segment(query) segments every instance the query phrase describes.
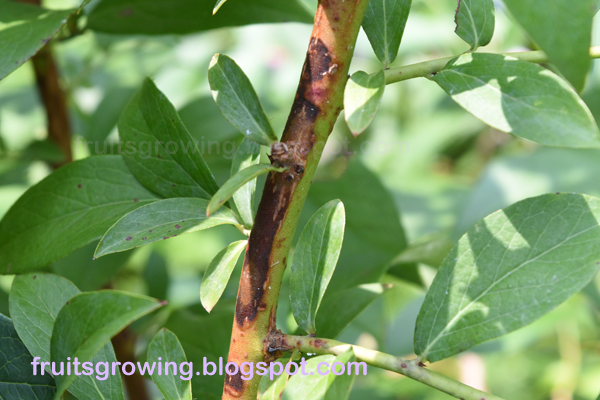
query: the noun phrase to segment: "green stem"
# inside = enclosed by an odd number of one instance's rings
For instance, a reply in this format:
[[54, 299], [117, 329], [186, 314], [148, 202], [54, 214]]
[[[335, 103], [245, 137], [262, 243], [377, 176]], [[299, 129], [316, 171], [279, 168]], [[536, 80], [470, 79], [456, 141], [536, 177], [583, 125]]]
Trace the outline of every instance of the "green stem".
[[[452, 56], [404, 66], [385, 70], [386, 84], [394, 83], [420, 77], [427, 77], [443, 70], [447, 63], [458, 56]], [[525, 52], [502, 53], [503, 55], [513, 57], [517, 59], [534, 63], [545, 63], [549, 62], [547, 55], [542, 51], [529, 51]], [[590, 48], [590, 57], [594, 59], [600, 58], [600, 46]]]
[[274, 333], [269, 337], [270, 347], [285, 351], [296, 350], [306, 353], [340, 355], [350, 347], [352, 347], [358, 362], [364, 362], [369, 365], [401, 374], [462, 400], [502, 400], [500, 397], [480, 391], [426, 368], [416, 360], [408, 360], [377, 351], [328, 339], [322, 339], [311, 337], [286, 335], [279, 333]]

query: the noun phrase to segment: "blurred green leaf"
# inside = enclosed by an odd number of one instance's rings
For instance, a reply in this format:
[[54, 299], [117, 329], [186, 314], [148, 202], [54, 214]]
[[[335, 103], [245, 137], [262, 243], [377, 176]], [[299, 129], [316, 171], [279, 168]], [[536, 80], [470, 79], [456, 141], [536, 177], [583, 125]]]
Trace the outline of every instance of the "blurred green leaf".
[[316, 181], [311, 187], [303, 214], [307, 220], [324, 204], [335, 199], [340, 199], [344, 205], [346, 216], [346, 225], [344, 235], [344, 241], [336, 270], [329, 285], [328, 293], [367, 283], [378, 282], [382, 275], [388, 269], [390, 261], [406, 247], [406, 240], [394, 199], [375, 174], [366, 168], [358, 159], [353, 159], [349, 164], [343, 175], [336, 180]]
[[201, 362], [204, 366], [204, 360], [206, 356], [207, 371], [211, 371], [212, 365], [207, 363], [211, 362], [215, 364], [215, 375], [195, 374], [192, 378], [192, 390], [194, 397], [204, 400], [220, 400], [223, 392], [223, 377], [218, 374], [219, 357], [227, 358], [231, 336], [231, 323], [234, 317], [233, 309], [234, 304], [226, 305], [222, 300], [209, 315], [202, 307], [198, 307], [198, 313], [193, 312], [192, 307], [178, 310], [171, 314], [165, 326], [177, 336], [188, 358], [196, 363]]
[[51, 266], [52, 272], [66, 278], [76, 285], [82, 291], [86, 291], [99, 290], [109, 283], [118, 271], [124, 266], [131, 256], [133, 252], [122, 252], [107, 256], [100, 259], [94, 260], [94, 253], [99, 242], [94, 242], [76, 250], [65, 257], [55, 262]]
[[246, 248], [247, 240], [240, 240], [230, 244], [216, 255], [206, 270], [202, 281], [200, 294], [202, 304], [207, 311], [210, 312], [223, 293], [241, 253]]
[[[352, 346], [344, 352], [336, 357], [330, 367], [330, 372], [327, 376], [327, 389], [323, 400], [347, 400], [349, 397], [358, 371], [354, 372], [350, 372], [351, 364], [349, 363], [354, 363], [356, 359]], [[337, 367], [334, 363], [341, 363], [344, 369], [335, 371], [338, 373], [333, 373], [333, 369]], [[360, 368], [356, 365], [357, 370]]]
[[479, 47], [488, 45], [493, 37], [495, 26], [495, 8], [493, 0], [458, 0], [458, 7], [455, 20], [456, 24], [456, 31], [457, 35], [471, 46], [471, 50], [475, 50]]
[[130, 102], [121, 116], [118, 124], [120, 137], [125, 143], [123, 157], [128, 167], [140, 182], [150, 190], [164, 197], [198, 197], [208, 199], [219, 189], [195, 142], [186, 129], [173, 106], [165, 96], [148, 77], [141, 89]]
[[206, 211], [207, 215], [212, 215], [218, 210], [241, 188], [249, 182], [253, 181], [256, 177], [274, 171], [281, 172], [286, 168], [282, 168], [269, 164], [255, 164], [241, 170], [231, 177], [215, 194], [211, 199]]
[[412, 0], [370, 0], [362, 23], [363, 28], [377, 57], [383, 64], [385, 69], [396, 59], [410, 10], [411, 6]]
[[127, 169], [120, 156], [99, 156], [88, 158], [65, 165], [28, 190], [10, 209], [0, 223], [0, 273], [18, 273], [42, 267], [65, 256], [74, 250], [99, 239], [106, 230], [121, 217], [130, 211], [157, 200], [155, 196], [142, 187]]
[[100, 155], [105, 153], [105, 142], [111, 132], [115, 127], [122, 112], [135, 94], [137, 90], [131, 87], [125, 87], [117, 86], [109, 89], [90, 118], [87, 127], [84, 140], [86, 141], [87, 147], [91, 155]]
[[[254, 217], [254, 201], [256, 186], [256, 178], [249, 181], [233, 194], [233, 198], [238, 211], [246, 228], [250, 229], [253, 225]], [[260, 146], [246, 137], [242, 142], [236, 152], [232, 162], [231, 173], [232, 177], [241, 171], [251, 166], [259, 163], [260, 159]]]
[[151, 0], [102, 0], [90, 13], [87, 27], [97, 31], [124, 34], [148, 34], [152, 35], [171, 34], [182, 34], [202, 31], [232, 26], [239, 26], [258, 23], [296, 22], [313, 23], [313, 18], [302, 3], [296, 0], [289, 0], [284, 3], [277, 0], [252, 0], [225, 4], [217, 14], [213, 16], [215, 0], [171, 0], [167, 2], [158, 2]]
[[126, 215], [109, 228], [100, 241], [95, 253], [95, 257], [100, 257], [112, 253], [128, 250], [133, 248], [180, 235], [224, 224], [238, 225], [235, 214], [227, 208], [220, 210], [209, 217], [206, 216], [207, 200], [194, 198], [175, 198], [158, 201], [140, 208]]
[[166, 299], [170, 282], [170, 277], [165, 260], [157, 253], [153, 252], [150, 257], [144, 270], [143, 276], [148, 288], [148, 296], [159, 299]]
[[583, 88], [587, 74], [591, 65], [589, 50], [591, 44], [592, 24], [594, 4], [595, 0], [547, 0], [542, 4], [535, 0], [503, 0], [514, 17], [523, 27], [531, 37], [549, 57], [571, 84], [579, 91]]
[[351, 288], [335, 292], [335, 294], [325, 296], [320, 307], [320, 312], [317, 316], [316, 320], [316, 324], [319, 328], [319, 336], [329, 338], [335, 338], [364, 310], [374, 301], [382, 295], [386, 289], [384, 285], [376, 283], [366, 284]]
[[568, 84], [551, 72], [534, 64], [499, 55], [480, 53], [470, 53], [456, 58], [432, 78], [437, 83], [460, 105], [472, 114], [494, 128], [549, 146], [577, 148], [600, 147], [600, 132], [588, 108]]
[[346, 121], [351, 132], [356, 136], [363, 132], [370, 125], [378, 110], [385, 88], [385, 77], [382, 69], [378, 72], [370, 75], [363, 71], [359, 71], [353, 74], [348, 80], [344, 94], [344, 113]]
[[411, 244], [394, 259], [392, 264], [424, 263], [435, 268], [440, 266], [445, 258], [455, 244], [450, 239], [447, 233], [438, 233], [426, 236]]
[[[55, 275], [42, 273], [18, 275], [13, 282], [10, 295], [10, 309], [14, 324], [19, 336], [29, 351], [35, 356], [41, 358], [40, 362], [51, 362], [50, 354], [52, 330], [57, 316], [64, 305], [73, 297], [81, 293], [78, 288], [66, 279]], [[120, 376], [111, 375], [105, 380], [98, 380], [93, 376], [83, 374], [76, 377], [68, 390], [79, 399], [86, 400], [123, 399], [123, 389]], [[117, 361], [111, 342], [106, 344], [103, 349], [91, 359], [92, 363]], [[51, 372], [50, 366], [46, 371]]]
[[36, 6], [13, 1], [0, 0], [0, 8], [2, 12], [0, 16], [0, 42], [3, 48], [0, 58], [0, 80], [26, 62], [42, 48], [61, 28], [65, 24], [67, 19], [75, 10], [71, 9], [65, 10], [49, 10]]
[[[164, 327], [157, 333], [148, 346], [147, 359], [150, 364], [154, 362], [163, 363], [175, 363], [176, 368], [181, 368], [182, 363], [187, 363], [186, 355], [176, 335]], [[182, 376], [178, 377], [174, 374], [169, 376], [166, 370], [164, 375], [154, 372], [151, 376], [165, 399], [174, 400], [192, 400], [191, 384], [190, 380], [181, 379]], [[160, 362], [159, 357], [163, 359]], [[190, 370], [193, 368], [189, 366]]]
[[3, 383], [0, 386], [0, 398], [7, 399], [23, 399], [52, 400], [56, 389], [55, 382], [50, 374], [41, 375], [39, 369], [37, 375], [33, 375], [33, 371], [32, 367], [33, 357], [29, 352], [21, 341], [10, 319], [0, 314], [0, 381]]
[[261, 145], [269, 146], [278, 140], [274, 131], [256, 93], [250, 81], [239, 66], [228, 56], [221, 54], [216, 54], [211, 61], [208, 72], [208, 77], [214, 100], [223, 114], [229, 121], [233, 125], [248, 138]]
[[343, 203], [338, 200], [333, 200], [323, 206], [313, 215], [304, 228], [297, 243], [292, 261], [290, 278], [291, 304], [294, 316], [300, 328], [313, 335], [316, 331], [315, 319], [320, 305], [337, 263], [341, 249], [343, 240], [345, 220], [345, 212]]
[[593, 244], [598, 242], [600, 210], [600, 199], [578, 194], [549, 194], [522, 201], [488, 216], [465, 234], [443, 263], [428, 292], [418, 317], [415, 335], [415, 351], [421, 358], [434, 362], [466, 350], [481, 342], [506, 334], [532, 322], [550, 311], [587, 285], [596, 274], [600, 263], [600, 250]]
[[291, 376], [283, 393], [282, 400], [303, 400], [307, 399], [316, 400], [324, 400], [328, 385], [328, 375], [319, 373], [318, 367], [320, 363], [326, 363], [331, 366], [335, 359], [333, 355], [324, 355], [308, 359], [304, 365], [300, 367], [307, 374], [301, 373]]
[[[111, 338], [132, 322], [164, 305], [157, 300], [143, 296], [112, 290], [108, 291], [88, 292], [77, 295], [68, 301], [58, 314], [53, 328], [50, 353], [52, 362], [67, 362], [67, 357], [76, 358], [82, 363], [89, 361], [109, 342]], [[56, 397], [61, 396], [74, 380], [77, 375], [57, 375], [57, 390]]]

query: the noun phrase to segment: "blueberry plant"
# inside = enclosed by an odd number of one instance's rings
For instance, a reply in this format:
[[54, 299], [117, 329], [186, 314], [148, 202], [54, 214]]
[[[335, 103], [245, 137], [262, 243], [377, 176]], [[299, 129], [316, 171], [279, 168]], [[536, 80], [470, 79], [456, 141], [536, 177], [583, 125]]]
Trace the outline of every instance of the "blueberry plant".
[[[600, 131], [587, 105], [579, 98], [594, 58], [600, 57], [600, 49], [592, 47], [592, 20], [600, 4], [598, 0], [458, 0], [455, 18], [456, 33], [470, 48], [460, 55], [396, 67], [395, 62], [412, 5], [410, 0], [319, 0], [314, 16], [297, 0], [179, 0], [100, 0], [69, 10], [48, 10], [36, 2], [0, 0], [0, 80], [31, 59], [48, 122], [48, 137], [61, 156], [49, 162], [54, 170], [17, 199], [0, 221], [0, 274], [14, 276], [9, 296], [9, 316], [0, 316], [0, 399], [151, 399], [150, 383], [134, 369], [143, 360], [194, 364], [188, 380], [158, 373], [149, 375], [164, 399], [348, 399], [355, 379], [354, 374], [314, 374], [320, 362], [371, 366], [398, 373], [462, 400], [501, 399], [435, 371], [431, 365], [534, 322], [586, 287], [600, 269], [600, 198], [578, 193], [551, 193], [521, 200], [480, 220], [452, 245], [431, 241], [408, 246], [392, 201], [366, 168], [344, 154], [344, 175], [321, 185], [312, 202], [312, 217], [300, 218], [326, 144], [342, 109], [348, 129], [357, 137], [371, 126], [387, 86], [420, 77], [436, 83], [457, 104], [492, 128], [544, 146], [586, 150], [600, 148]], [[74, 160], [66, 95], [61, 88], [53, 47], [88, 31], [124, 35], [182, 34], [259, 23], [314, 23], [298, 88], [283, 132], [274, 129], [248, 77], [231, 57], [220, 53], [213, 56], [206, 75], [217, 108], [238, 132], [237, 149], [228, 167], [231, 175], [220, 185], [174, 106], [149, 77], [124, 103], [107, 104], [118, 109], [118, 136], [126, 148], [116, 154], [94, 155]], [[202, 278], [199, 299], [205, 310], [194, 318], [172, 317], [161, 282], [167, 272], [159, 266], [146, 269], [150, 297], [110, 286], [119, 253], [221, 225], [233, 226], [238, 237], [216, 254]], [[335, 340], [356, 317], [391, 287], [385, 275], [408, 281], [417, 262], [437, 268], [415, 322], [414, 356], [406, 358]], [[499, 54], [481, 50], [493, 39], [496, 7], [504, 7], [528, 35], [535, 50]], [[349, 72], [361, 26], [381, 64], [377, 70]], [[58, 261], [91, 245], [102, 275], [56, 265]], [[82, 364], [121, 363], [102, 380], [93, 374], [61, 373], [56, 365], [76, 359]], [[308, 376], [287, 369], [278, 375], [246, 372], [277, 361], [302, 360]], [[202, 376], [203, 357], [219, 356], [228, 351], [228, 375]], [[242, 252], [243, 264], [235, 303], [223, 304], [223, 295]], [[373, 269], [366, 267], [376, 256], [368, 251], [391, 244], [400, 259], [380, 258]], [[280, 297], [295, 319], [295, 330], [277, 320]], [[191, 336], [201, 338], [205, 347], [184, 346]], [[350, 267], [349, 258], [365, 262], [365, 267]], [[345, 242], [350, 255], [340, 256]]]

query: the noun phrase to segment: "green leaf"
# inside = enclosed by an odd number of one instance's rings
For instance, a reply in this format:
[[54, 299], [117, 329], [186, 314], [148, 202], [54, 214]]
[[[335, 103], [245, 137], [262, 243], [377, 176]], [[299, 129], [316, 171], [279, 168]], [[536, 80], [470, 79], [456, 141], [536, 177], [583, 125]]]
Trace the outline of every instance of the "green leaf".
[[37, 375], [33, 375], [33, 371], [32, 367], [33, 357], [29, 352], [21, 341], [10, 319], [0, 314], [0, 383], [0, 398], [5, 399], [22, 399], [51, 400], [56, 390], [55, 382], [50, 374], [41, 375], [40, 371], [38, 366]]
[[[269, 374], [264, 375], [260, 380], [258, 392], [257, 396], [257, 400], [281, 400], [283, 391], [286, 387], [290, 375], [285, 372], [285, 369], [282, 374], [272, 380]], [[284, 360], [280, 360], [278, 361], [284, 363]]]
[[253, 180], [260, 175], [273, 171], [281, 172], [286, 169], [269, 164], [255, 164], [238, 172], [227, 181], [217, 192], [211, 199], [207, 209], [207, 215], [211, 215], [221, 208], [233, 195], [235, 193], [247, 183]]
[[317, 315], [316, 324], [319, 328], [319, 336], [330, 338], [334, 338], [338, 336], [357, 316], [386, 291], [386, 287], [378, 283], [366, 284], [351, 288], [335, 292], [334, 294], [325, 296], [320, 308], [321, 312]]
[[57, 170], [23, 194], [6, 214], [0, 223], [0, 274], [20, 273], [44, 266], [65, 256], [74, 250], [101, 238], [105, 231], [121, 217], [132, 210], [158, 200], [155, 196], [142, 187], [129, 172], [120, 156], [96, 156], [73, 162]]
[[217, 0], [217, 2], [214, 7], [213, 10], [213, 14], [214, 16], [223, 5], [227, 0]]
[[582, 88], [591, 65], [589, 54], [591, 42], [593, 12], [595, 0], [547, 0], [542, 4], [535, 0], [503, 0], [514, 17], [523, 27], [531, 37], [549, 57], [551, 62], [557, 66], [560, 71], [579, 92]]
[[385, 88], [385, 77], [382, 69], [377, 73], [369, 75], [365, 72], [361, 71], [356, 72], [349, 78], [345, 88], [344, 97], [344, 107], [345, 119], [350, 130], [356, 136], [363, 132], [370, 125], [378, 110]]
[[[88, 292], [77, 295], [68, 301], [58, 314], [53, 328], [51, 342], [51, 362], [66, 362], [69, 356], [72, 360], [77, 357], [79, 362], [83, 363], [91, 360], [97, 352], [108, 343], [111, 338], [132, 322], [160, 307], [163, 303], [148, 297], [117, 291], [109, 291]], [[58, 388], [54, 399], [58, 400], [76, 377], [75, 375], [56, 375]]]
[[159, 2], [151, 0], [102, 0], [90, 13], [87, 27], [98, 31], [125, 34], [183, 34], [208, 30], [231, 26], [240, 26], [258, 23], [298, 22], [313, 23], [313, 18], [304, 5], [297, 0], [288, 0], [283, 3], [278, 0], [260, 0], [238, 1], [233, 4], [224, 5], [217, 14], [213, 16], [215, 0], [171, 0], [167, 2]]
[[600, 9], [600, 0], [595, 0], [592, 10], [593, 10], [593, 15], [596, 15]]
[[[356, 359], [352, 346], [344, 352], [336, 357], [330, 367], [331, 372], [327, 376], [327, 389], [324, 398], [326, 400], [348, 400], [357, 373], [353, 371], [349, 371], [348, 368], [351, 368], [352, 363], [356, 363]], [[340, 370], [338, 365], [332, 365], [339, 362], [344, 365], [344, 370]], [[332, 373], [335, 367], [337, 374]], [[356, 365], [355, 368], [360, 369]]]
[[455, 19], [456, 25], [456, 32], [458, 36], [470, 45], [472, 52], [481, 46], [485, 46], [490, 43], [494, 33], [495, 25], [495, 8], [493, 0], [458, 0], [458, 6]]
[[432, 78], [437, 83], [460, 105], [472, 114], [487, 124], [495, 128], [544, 145], [559, 147], [584, 148], [599, 147], [600, 141], [598, 128], [588, 108], [568, 84], [550, 71], [531, 63], [499, 55], [480, 53], [464, 54], [453, 60], [439, 73]]
[[[35, 356], [41, 358], [40, 362], [51, 362], [50, 354], [52, 330], [57, 316], [64, 305], [73, 297], [81, 293], [72, 283], [65, 279], [56, 275], [41, 273], [18, 275], [13, 282], [10, 294], [10, 310], [14, 325], [21, 339], [29, 351]], [[123, 390], [120, 376], [110, 376], [105, 380], [97, 380], [94, 376], [78, 375], [68, 390], [79, 399], [86, 400], [123, 399]], [[116, 361], [116, 357], [111, 343], [107, 343], [101, 351], [92, 358], [92, 363]], [[51, 372], [50, 366], [46, 371]]]
[[210, 63], [208, 73], [209, 84], [215, 101], [223, 114], [229, 121], [233, 125], [248, 138], [261, 145], [269, 146], [278, 140], [258, 97], [250, 81], [239, 66], [228, 56], [220, 54], [215, 54]]
[[74, 13], [75, 9], [61, 10], [49, 10], [36, 6], [13, 1], [0, 0], [0, 8], [2, 12], [0, 16], [0, 43], [2, 43], [2, 52], [0, 56], [0, 80], [26, 62], [33, 56], [62, 28], [70, 14]]
[[415, 349], [420, 358], [435, 361], [449, 357], [484, 341], [506, 334], [532, 322], [550, 311], [587, 285], [597, 273], [600, 262], [600, 249], [597, 245], [600, 232], [600, 199], [578, 194], [549, 194], [524, 200], [485, 218], [466, 233], [445, 260], [428, 292], [418, 317], [415, 335]]
[[[249, 181], [233, 194], [233, 199], [246, 228], [250, 229], [253, 225], [254, 217], [254, 201], [256, 186], [256, 178]], [[231, 176], [235, 176], [240, 171], [251, 166], [259, 163], [260, 159], [260, 146], [247, 138], [244, 138], [233, 159], [231, 171]]]
[[118, 126], [120, 137], [126, 144], [122, 155], [128, 167], [140, 182], [148, 189], [164, 197], [199, 197], [208, 199], [215, 193], [218, 187], [194, 140], [188, 132], [171, 103], [149, 78], [144, 81], [143, 86], [130, 102], [119, 119]]
[[290, 285], [292, 310], [299, 327], [309, 334], [314, 334], [316, 330], [315, 319], [320, 305], [337, 263], [342, 246], [345, 222], [345, 212], [343, 203], [338, 200], [333, 200], [322, 207], [312, 216], [302, 231], [295, 249], [291, 269]]
[[298, 373], [290, 378], [283, 393], [282, 400], [303, 400], [307, 399], [316, 400], [324, 400], [328, 385], [328, 375], [324, 375], [318, 371], [318, 367], [320, 363], [326, 363], [331, 366], [335, 359], [333, 355], [325, 355], [312, 358], [306, 361], [303, 370], [307, 374]]
[[223, 293], [241, 253], [246, 248], [247, 240], [241, 240], [232, 243], [218, 253], [212, 261], [206, 270], [201, 284], [201, 288], [200, 292], [202, 304], [209, 314]]
[[364, 30], [378, 59], [382, 62], [385, 69], [396, 59], [403, 34], [411, 7], [412, 0], [370, 0], [368, 4], [362, 24]]
[[[157, 333], [148, 346], [147, 359], [150, 364], [154, 362], [165, 363], [175, 363], [177, 368], [181, 371], [181, 365], [187, 362], [186, 356], [182, 347], [176, 335], [164, 327]], [[191, 381], [182, 379], [183, 375], [180, 376], [154, 373], [151, 376], [165, 399], [172, 400], [192, 400]], [[189, 363], [188, 365], [191, 371], [192, 368]], [[162, 360], [158, 361], [160, 356]], [[171, 367], [170, 371], [173, 372]]]
[[177, 198], [161, 200], [138, 209], [124, 216], [106, 231], [99, 243], [95, 253], [95, 257], [100, 257], [107, 254], [123, 251], [183, 234], [210, 228], [218, 225], [227, 224], [238, 225], [236, 217], [231, 210], [225, 208], [207, 218], [206, 211], [208, 204], [208, 200], [193, 198]]

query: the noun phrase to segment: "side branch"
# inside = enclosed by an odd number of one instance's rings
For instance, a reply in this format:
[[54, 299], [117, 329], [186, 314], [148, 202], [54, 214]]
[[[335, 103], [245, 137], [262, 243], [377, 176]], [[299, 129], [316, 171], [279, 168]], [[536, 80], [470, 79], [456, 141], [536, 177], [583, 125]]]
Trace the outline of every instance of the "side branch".
[[[368, 0], [320, 0], [298, 89], [281, 141], [272, 146], [270, 159], [273, 164], [286, 167], [284, 172], [271, 172], [267, 178], [264, 189], [246, 251], [238, 293], [228, 361], [241, 365], [249, 362], [254, 363], [273, 360], [277, 355], [269, 352], [267, 337], [270, 332], [276, 330], [275, 319], [280, 288], [289, 250], [303, 205], [320, 157], [320, 150], [331, 132], [343, 105], [343, 94], [355, 43]], [[260, 375], [248, 381], [239, 374], [226, 377], [223, 395], [223, 399], [256, 400]]]
[[417, 360], [408, 360], [373, 350], [332, 340], [301, 336], [293, 336], [274, 332], [269, 337], [269, 345], [274, 349], [285, 351], [299, 350], [304, 353], [325, 354], [339, 355], [352, 346], [357, 361], [364, 362], [369, 365], [401, 374], [448, 394], [459, 399], [468, 400], [503, 400], [498, 397], [478, 390], [433, 371], [427, 369]]
[[[427, 77], [443, 70], [447, 63], [458, 56], [452, 56], [414, 64], [404, 66], [397, 68], [392, 68], [385, 71], [386, 84], [390, 84], [407, 80], [420, 77]], [[542, 51], [529, 51], [525, 52], [502, 53], [502, 55], [516, 58], [520, 60], [535, 63], [545, 63], [549, 62], [547, 55]], [[590, 48], [590, 58], [595, 59], [600, 58], [600, 46]]]

